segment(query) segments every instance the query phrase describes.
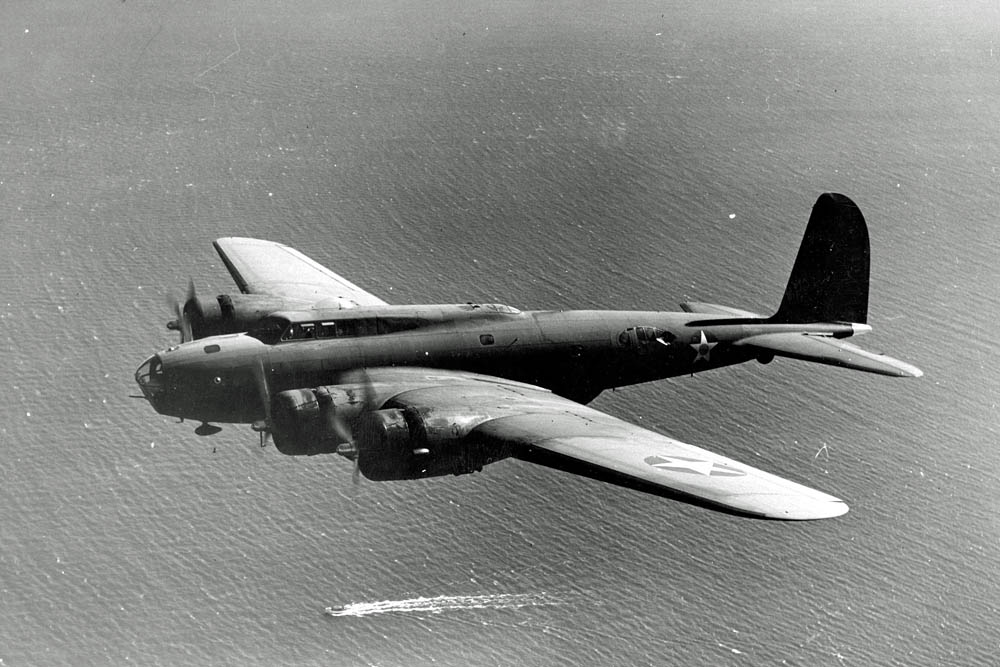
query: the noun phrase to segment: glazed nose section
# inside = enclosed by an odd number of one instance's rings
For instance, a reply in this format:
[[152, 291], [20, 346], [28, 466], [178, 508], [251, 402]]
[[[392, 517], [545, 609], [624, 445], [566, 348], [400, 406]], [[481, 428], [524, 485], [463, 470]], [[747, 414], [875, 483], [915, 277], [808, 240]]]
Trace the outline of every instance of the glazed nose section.
[[161, 397], [165, 388], [163, 377], [163, 366], [162, 359], [157, 355], [152, 355], [139, 366], [135, 374], [136, 381], [145, 397], [155, 408], [157, 399]]

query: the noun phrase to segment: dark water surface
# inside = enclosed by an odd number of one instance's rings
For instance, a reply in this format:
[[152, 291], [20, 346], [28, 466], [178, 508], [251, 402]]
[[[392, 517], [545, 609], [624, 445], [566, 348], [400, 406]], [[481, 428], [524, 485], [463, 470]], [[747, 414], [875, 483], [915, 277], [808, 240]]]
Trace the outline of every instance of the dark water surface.
[[[5, 398], [0, 404], [0, 656], [1, 664], [596, 665], [988, 665], [999, 648], [997, 284], [1000, 84], [999, 6], [992, 2], [797, 3], [676, 2], [197, 2], [17, 0], [5, 3], [0, 24], [0, 230], [0, 320]], [[928, 374], [904, 382], [786, 360], [620, 390], [597, 399], [598, 408], [843, 497], [853, 508], [844, 518], [804, 525], [735, 519], [512, 461], [463, 478], [351, 486], [350, 463], [335, 456], [299, 461], [260, 447], [247, 427], [232, 427], [207, 440], [131, 398], [133, 370], [146, 355], [173, 342], [165, 295], [181, 295], [190, 276], [204, 295], [234, 290], [210, 243], [220, 235], [253, 235], [289, 243], [391, 302], [504, 301], [520, 307], [670, 309], [687, 297], [769, 312], [777, 305], [813, 200], [828, 189], [851, 195], [869, 219], [873, 246], [870, 348], [914, 362]]]

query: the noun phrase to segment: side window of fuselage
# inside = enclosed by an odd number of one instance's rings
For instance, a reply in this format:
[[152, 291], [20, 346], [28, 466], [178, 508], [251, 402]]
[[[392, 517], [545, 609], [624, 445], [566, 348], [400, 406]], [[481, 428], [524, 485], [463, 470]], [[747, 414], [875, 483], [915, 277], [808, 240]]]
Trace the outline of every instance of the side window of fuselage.
[[631, 327], [622, 332], [618, 336], [618, 342], [622, 347], [631, 348], [639, 348], [647, 346], [655, 342], [662, 343], [668, 345], [673, 342], [676, 338], [673, 334], [663, 329], [649, 326], [641, 326], [639, 327]]

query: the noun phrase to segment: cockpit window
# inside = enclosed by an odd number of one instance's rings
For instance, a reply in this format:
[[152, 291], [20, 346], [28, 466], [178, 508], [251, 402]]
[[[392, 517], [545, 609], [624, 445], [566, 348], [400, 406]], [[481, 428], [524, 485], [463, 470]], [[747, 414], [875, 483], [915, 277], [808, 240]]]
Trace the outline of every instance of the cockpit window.
[[315, 334], [307, 333], [294, 339], [298, 340], [304, 337], [331, 338], [340, 338], [373, 335], [378, 333], [375, 318], [356, 318], [305, 324], [304, 322], [303, 327], [316, 327]]
[[316, 323], [307, 322], [305, 323], [294, 323], [288, 326], [281, 336], [281, 341], [300, 340], [304, 340], [316, 338], [316, 331], [317, 327]]
[[258, 326], [249, 332], [250, 336], [255, 338], [268, 345], [273, 345], [280, 341], [283, 333], [288, 326], [288, 320], [280, 317], [269, 317], [263, 319]]
[[[273, 316], [263, 319], [257, 327], [250, 331], [249, 335], [268, 345], [273, 345], [279, 343], [327, 338], [340, 338], [366, 336], [390, 332], [380, 330], [376, 317], [306, 322], [290, 322], [287, 317]], [[396, 327], [400, 330], [417, 327], [420, 322], [407, 326], [400, 324]]]

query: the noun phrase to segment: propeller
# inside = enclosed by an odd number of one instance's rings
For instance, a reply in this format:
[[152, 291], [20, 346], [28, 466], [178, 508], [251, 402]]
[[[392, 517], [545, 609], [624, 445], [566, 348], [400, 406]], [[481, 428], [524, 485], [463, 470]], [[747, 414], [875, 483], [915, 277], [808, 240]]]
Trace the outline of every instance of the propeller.
[[[339, 443], [335, 451], [354, 462], [352, 480], [356, 485], [360, 480], [360, 449], [357, 443], [362, 440], [360, 431], [366, 414], [378, 408], [378, 397], [370, 377], [364, 369], [357, 369], [341, 376], [338, 390], [333, 392], [324, 387], [313, 390], [322, 421], [330, 431], [336, 435]], [[272, 410], [272, 398], [266, 365], [266, 353], [262, 353], [253, 368], [253, 377], [264, 412], [264, 419], [253, 423], [252, 429], [260, 433], [263, 448], [271, 438], [274, 425]], [[335, 397], [339, 395], [343, 403], [337, 407]], [[284, 419], [284, 408], [278, 416], [279, 420]]]
[[176, 319], [172, 320], [167, 323], [167, 329], [179, 331], [181, 336], [181, 344], [195, 339], [194, 338], [190, 315], [188, 311], [189, 304], [193, 304], [192, 309], [197, 307], [196, 291], [192, 278], [189, 282], [187, 293], [184, 301], [182, 302], [172, 296], [168, 297], [168, 306], [176, 313]]
[[366, 370], [362, 368], [350, 372], [341, 378], [342, 384], [360, 386], [361, 393], [360, 402], [355, 394], [351, 396], [351, 404], [361, 403], [360, 407], [356, 412], [352, 411], [353, 417], [348, 424], [344, 410], [336, 410], [332, 396], [327, 393], [317, 396], [320, 402], [320, 407], [326, 422], [342, 443], [336, 450], [342, 455], [353, 460], [352, 482], [357, 485], [360, 480], [360, 449], [358, 445], [358, 428], [367, 413], [377, 409], [377, 395], [370, 377]]
[[258, 357], [258, 362], [254, 373], [259, 396], [264, 410], [265, 418], [263, 424], [257, 422], [251, 427], [260, 433], [260, 445], [263, 449], [271, 439], [271, 399], [266, 367], [263, 353]]

